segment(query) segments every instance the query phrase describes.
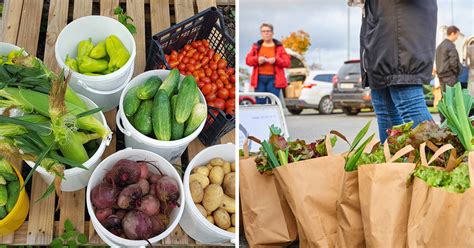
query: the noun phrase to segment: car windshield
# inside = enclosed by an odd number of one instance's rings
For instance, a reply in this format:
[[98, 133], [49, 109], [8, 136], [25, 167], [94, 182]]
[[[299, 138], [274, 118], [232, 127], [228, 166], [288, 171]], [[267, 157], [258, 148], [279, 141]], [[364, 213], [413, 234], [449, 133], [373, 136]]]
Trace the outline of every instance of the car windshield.
[[339, 70], [337, 74], [339, 78], [349, 75], [360, 75], [361, 73], [360, 67], [360, 63], [346, 63], [348, 64], [344, 64]]
[[320, 74], [316, 75], [313, 79], [313, 80], [318, 81], [328, 82], [332, 82], [332, 77], [333, 79], [334, 74]]

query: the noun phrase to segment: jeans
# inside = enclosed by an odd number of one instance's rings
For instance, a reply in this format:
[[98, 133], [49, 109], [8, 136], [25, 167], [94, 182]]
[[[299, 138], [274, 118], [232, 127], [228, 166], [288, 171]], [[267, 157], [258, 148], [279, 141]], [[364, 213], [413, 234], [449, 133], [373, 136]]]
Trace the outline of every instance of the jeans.
[[[264, 92], [271, 93], [279, 97], [280, 93], [280, 89], [275, 87], [275, 76], [273, 75], [259, 75], [258, 77], [258, 81], [257, 88], [254, 90], [257, 92]], [[256, 100], [257, 104], [264, 104], [268, 101], [266, 97], [258, 97]]]
[[432, 117], [428, 110], [424, 97], [423, 86], [419, 85], [400, 85], [398, 86], [391, 86], [381, 89], [373, 89], [371, 92], [372, 102], [377, 119], [378, 124], [380, 141], [383, 143], [388, 136], [386, 130], [396, 125], [398, 125], [412, 121], [414, 122], [414, 127], [420, 123], [427, 120], [432, 120]]

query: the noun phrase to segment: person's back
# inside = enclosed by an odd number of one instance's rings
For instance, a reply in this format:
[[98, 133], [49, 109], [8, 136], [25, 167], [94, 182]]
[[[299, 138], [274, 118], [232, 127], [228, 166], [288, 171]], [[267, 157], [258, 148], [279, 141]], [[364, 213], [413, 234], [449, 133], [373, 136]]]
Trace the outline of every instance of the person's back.
[[[457, 81], [459, 75], [461, 71], [461, 66], [458, 53], [455, 45], [451, 39], [447, 38], [442, 42], [438, 45], [436, 52], [436, 62], [437, 74], [440, 79], [443, 88], [447, 85], [453, 86]], [[458, 28], [453, 28], [454, 31]], [[454, 32], [459, 32], [458, 30]]]

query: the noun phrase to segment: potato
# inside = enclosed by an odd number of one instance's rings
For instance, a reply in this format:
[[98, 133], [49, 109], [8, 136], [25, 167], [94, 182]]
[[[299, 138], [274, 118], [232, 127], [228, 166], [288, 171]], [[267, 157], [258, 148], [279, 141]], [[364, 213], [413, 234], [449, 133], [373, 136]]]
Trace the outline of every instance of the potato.
[[207, 167], [209, 171], [213, 168], [213, 167], [210, 163], [205, 166]]
[[235, 226], [235, 213], [231, 215], [231, 222], [232, 226]]
[[235, 162], [232, 162], [231, 165], [231, 171], [234, 172], [235, 172]]
[[210, 169], [209, 169], [205, 166], [197, 166], [199, 167], [195, 167], [193, 170], [193, 173], [198, 173], [203, 175], [207, 177], [209, 174]]
[[213, 211], [217, 209], [221, 204], [223, 200], [224, 195], [222, 187], [219, 185], [214, 184], [210, 184], [204, 191], [204, 195], [202, 203], [205, 208], [209, 211]]
[[213, 214], [214, 220], [216, 225], [221, 228], [225, 230], [231, 227], [231, 222], [229, 214], [223, 209], [222, 208], [218, 208]]
[[235, 200], [232, 198], [226, 195], [224, 195], [223, 200], [221, 204], [221, 208], [225, 209], [229, 214], [234, 213], [235, 213]]
[[212, 215], [213, 211], [210, 211], [206, 209], [207, 216], [208, 215]]
[[223, 183], [223, 187], [225, 194], [235, 199], [235, 172], [231, 172], [224, 177]]
[[207, 216], [206, 218], [211, 224], [215, 224], [214, 219], [212, 215]]
[[223, 159], [219, 158], [215, 158], [211, 160], [210, 163], [213, 166], [223, 166], [223, 165], [225, 161]]
[[227, 229], [227, 231], [235, 233], [235, 228], [233, 227], [231, 227]]
[[197, 180], [201, 185], [204, 190], [209, 184], [209, 179], [208, 177], [201, 174], [195, 173], [189, 176], [189, 182], [191, 182]]
[[206, 209], [200, 204], [196, 204], [196, 206], [199, 211], [204, 217], [205, 218], [208, 216], [207, 213]]
[[231, 164], [229, 162], [225, 161], [222, 167], [225, 175], [231, 172]]
[[190, 182], [190, 190], [192, 197], [194, 203], [198, 203], [202, 202], [203, 197], [204, 193], [203, 187], [202, 187], [201, 183], [196, 180]]
[[222, 167], [214, 166], [216, 167], [213, 167], [209, 174], [209, 178], [212, 185], [213, 184], [221, 185], [223, 181], [224, 175], [224, 171]]

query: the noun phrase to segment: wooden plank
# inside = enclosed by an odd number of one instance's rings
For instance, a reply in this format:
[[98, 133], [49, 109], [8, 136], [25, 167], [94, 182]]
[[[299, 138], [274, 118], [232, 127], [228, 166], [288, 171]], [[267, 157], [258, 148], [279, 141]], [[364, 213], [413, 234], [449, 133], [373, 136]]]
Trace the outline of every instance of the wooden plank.
[[46, 36], [45, 47], [44, 62], [53, 72], [60, 73], [60, 69], [57, 63], [55, 55], [55, 43], [60, 32], [65, 27], [67, 23], [68, 13], [68, 6], [69, 2], [61, 0], [51, 0], [50, 2], [48, 20], [47, 32]]
[[200, 12], [211, 7], [215, 7], [217, 5], [216, 0], [196, 0], [197, 8], [198, 8], [198, 12]]
[[74, 20], [81, 17], [91, 15], [92, 13], [92, 0], [76, 0], [74, 1], [73, 18]]
[[23, 4], [23, 0], [7, 0], [5, 3], [2, 20], [3, 20], [1, 40], [9, 43], [16, 44], [17, 40], [20, 23], [22, 11]]
[[42, 245], [48, 245], [51, 243], [53, 236], [53, 232], [55, 200], [55, 193], [53, 193], [48, 197], [39, 202], [35, 203], [35, 201], [41, 197], [47, 188], [48, 186], [43, 180], [39, 174], [40, 173], [35, 173], [32, 180], [32, 191], [30, 197], [30, 207], [28, 223], [27, 234], [27, 244]]
[[113, 13], [113, 11], [119, 4], [119, 0], [100, 0], [100, 15], [112, 17], [112, 18], [117, 19], [117, 15], [116, 17]]
[[156, 34], [165, 29], [169, 27], [171, 23], [170, 18], [169, 0], [150, 0], [151, 30], [151, 35], [152, 35]]
[[72, 222], [77, 231], [83, 234], [84, 230], [84, 221], [86, 208], [85, 205], [85, 188], [77, 191], [71, 192], [62, 192], [63, 201], [63, 205], [60, 212], [60, 217], [59, 226], [56, 232], [58, 237], [60, 235], [64, 232], [64, 223], [68, 218]]
[[188, 18], [193, 16], [195, 13], [194, 14], [194, 9], [193, 0], [174, 0], [175, 8], [175, 15], [176, 23], [180, 22]]
[[[234, 0], [217, 0], [217, 5], [235, 5], [236, 1]], [[145, 0], [144, 3], [147, 4], [151, 3], [154, 0]], [[122, 3], [126, 2], [126, 0], [120, 0], [120, 3]], [[173, 6], [174, 4], [172, 1], [169, 5]], [[98, 2], [100, 0], [94, 0], [94, 2]]]
[[135, 76], [142, 73], [145, 69], [146, 61], [146, 54], [145, 31], [145, 19], [144, 4], [144, 0], [127, 0], [127, 8], [126, 13], [134, 20], [133, 23], [136, 27], [137, 33], [133, 35], [135, 40], [136, 46], [136, 53], [134, 73]]
[[43, 0], [32, 0], [25, 2], [22, 11], [17, 41], [18, 46], [24, 47], [27, 52], [32, 55], [36, 55], [38, 45], [39, 35], [41, 20], [43, 4]]
[[229, 133], [225, 134], [220, 140], [222, 145], [223, 144], [230, 143], [234, 143], [235, 145], [235, 129], [231, 130]]

